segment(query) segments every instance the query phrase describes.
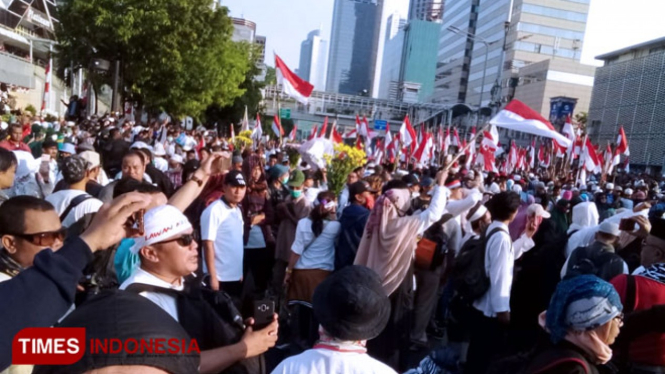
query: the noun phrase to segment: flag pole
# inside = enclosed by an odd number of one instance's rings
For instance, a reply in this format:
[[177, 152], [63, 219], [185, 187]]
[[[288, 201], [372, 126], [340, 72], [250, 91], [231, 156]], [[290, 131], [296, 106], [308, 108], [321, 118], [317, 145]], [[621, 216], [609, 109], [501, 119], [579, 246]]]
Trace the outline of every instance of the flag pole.
[[578, 164], [578, 168], [576, 180], [577, 181], [579, 180], [581, 173], [582, 167], [584, 167], [584, 165], [582, 165], [582, 161], [581, 157], [582, 157], [584, 153], [584, 149], [586, 148], [586, 144], [588, 135], [585, 132], [585, 134], [580, 152], [580, 159]]
[[450, 162], [450, 163], [445, 166], [445, 170], [448, 170], [466, 151], [472, 144], [475, 145], [475, 143], [479, 135], [489, 129], [490, 125], [488, 123], [481, 131], [476, 133], [472, 138], [464, 147], [460, 148], [460, 149]]

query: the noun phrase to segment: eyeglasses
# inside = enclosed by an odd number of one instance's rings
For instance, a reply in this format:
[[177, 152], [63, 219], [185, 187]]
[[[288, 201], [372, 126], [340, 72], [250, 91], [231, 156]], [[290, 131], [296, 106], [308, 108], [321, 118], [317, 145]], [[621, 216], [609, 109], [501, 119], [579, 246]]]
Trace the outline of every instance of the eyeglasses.
[[613, 318], [616, 319], [619, 323], [623, 323], [624, 319], [624, 313], [621, 313], [619, 314], [615, 317]]
[[184, 234], [182, 236], [168, 240], [157, 243], [159, 244], [163, 244], [170, 243], [176, 241], [179, 245], [184, 247], [189, 246], [194, 242], [196, 238], [194, 234]]
[[21, 238], [35, 245], [40, 246], [48, 247], [53, 245], [56, 241], [64, 241], [68, 230], [64, 227], [60, 229], [55, 231], [37, 233], [29, 234], [9, 234]]

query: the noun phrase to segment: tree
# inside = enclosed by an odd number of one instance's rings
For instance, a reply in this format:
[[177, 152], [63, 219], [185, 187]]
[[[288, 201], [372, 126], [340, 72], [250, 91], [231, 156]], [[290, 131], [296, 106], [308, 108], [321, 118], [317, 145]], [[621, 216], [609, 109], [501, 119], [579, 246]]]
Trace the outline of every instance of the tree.
[[267, 67], [265, 82], [266, 85], [275, 85], [276, 83], [276, 71], [274, 67]]
[[577, 122], [581, 131], [586, 132], [586, 128], [588, 116], [588, 112], [580, 112], [574, 116], [575, 121]]
[[[56, 31], [60, 44], [58, 58], [66, 68], [71, 62], [76, 66], [90, 67], [93, 59], [102, 59], [113, 62], [119, 59], [122, 64], [121, 81], [125, 97], [142, 105], [151, 112], [165, 111], [177, 117], [186, 115], [199, 116], [210, 104], [228, 105], [245, 91], [240, 86], [250, 66], [248, 46], [231, 41], [233, 27], [225, 7], [210, 7], [210, 0], [163, 0], [159, 1], [129, 0], [64, 0], [59, 3], [59, 21]], [[90, 71], [92, 82], [111, 84], [112, 70], [104, 73]]]

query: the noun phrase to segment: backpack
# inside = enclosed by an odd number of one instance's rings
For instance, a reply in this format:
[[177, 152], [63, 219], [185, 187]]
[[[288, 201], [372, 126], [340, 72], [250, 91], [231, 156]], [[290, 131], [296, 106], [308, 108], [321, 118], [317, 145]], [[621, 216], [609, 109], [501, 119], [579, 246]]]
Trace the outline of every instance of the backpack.
[[[192, 339], [196, 339], [202, 351], [238, 343], [244, 334], [243, 318], [235, 306], [230, 296], [222, 291], [215, 291], [201, 287], [195, 282], [185, 282], [185, 290], [180, 291], [139, 283], [133, 283], [127, 287], [126, 291], [137, 293], [146, 291], [166, 294], [175, 297], [177, 306], [179, 322]], [[222, 372], [226, 374], [242, 374], [265, 373], [265, 364], [262, 355], [239, 361]]]
[[446, 255], [449, 251], [449, 237], [444, 230], [443, 225], [450, 220], [453, 216], [449, 214], [444, 214], [439, 221], [433, 224], [424, 232], [421, 240], [425, 239], [435, 243], [435, 248], [430, 265], [428, 270], [433, 271], [437, 268], [443, 265]]
[[584, 374], [590, 374], [592, 370], [585, 357], [576, 351], [567, 348], [559, 347], [554, 347], [538, 352], [535, 349], [528, 352], [523, 352], [496, 360], [491, 365], [486, 374], [538, 374], [546, 371], [552, 373], [558, 368], [564, 370], [561, 366], [566, 365], [570, 366], [574, 365], [581, 366]]
[[490, 281], [485, 268], [486, 244], [493, 235], [500, 231], [507, 232], [501, 228], [494, 228], [488, 235], [486, 231], [481, 237], [469, 239], [463, 246], [455, 259], [452, 276], [453, 285], [458, 297], [469, 304], [484, 295], [489, 289], [490, 285]]

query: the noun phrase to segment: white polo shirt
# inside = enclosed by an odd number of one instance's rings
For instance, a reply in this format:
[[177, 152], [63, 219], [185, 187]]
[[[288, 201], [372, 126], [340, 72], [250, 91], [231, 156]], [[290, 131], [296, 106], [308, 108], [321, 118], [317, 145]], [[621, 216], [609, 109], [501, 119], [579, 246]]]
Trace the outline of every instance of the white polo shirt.
[[280, 363], [272, 372], [272, 374], [292, 374], [296, 373], [321, 374], [335, 373], [356, 374], [397, 374], [394, 370], [388, 366], [364, 353], [340, 352], [328, 349], [310, 349], [298, 355], [288, 358]]
[[[215, 267], [218, 280], [224, 282], [231, 282], [241, 280], [243, 273], [243, 257], [244, 249], [243, 234], [244, 226], [241, 212], [238, 207], [232, 208], [220, 199], [209, 205], [204, 211], [201, 217], [201, 228], [202, 240], [208, 240], [214, 242], [215, 258]], [[204, 271], [208, 272], [205, 266]]]
[[[64, 219], [62, 223], [63, 227], [68, 227], [75, 223], [89, 213], [95, 213], [100, 209], [103, 204], [101, 200], [94, 198], [90, 198], [82, 202], [72, 209]], [[62, 215], [76, 197], [86, 194], [86, 191], [68, 189], [56, 192], [46, 197], [45, 200], [53, 205], [58, 215]]]
[[[132, 284], [137, 283], [146, 284], [158, 287], [180, 291], [184, 289], [184, 279], [181, 279], [180, 286], [176, 286], [163, 280], [158, 278], [152, 274], [147, 272], [138, 266], [133, 274], [123, 282], [119, 289], [124, 290]], [[178, 315], [176, 299], [173, 296], [162, 293], [144, 291], [139, 294], [156, 304], [170, 315], [178, 322]]]

